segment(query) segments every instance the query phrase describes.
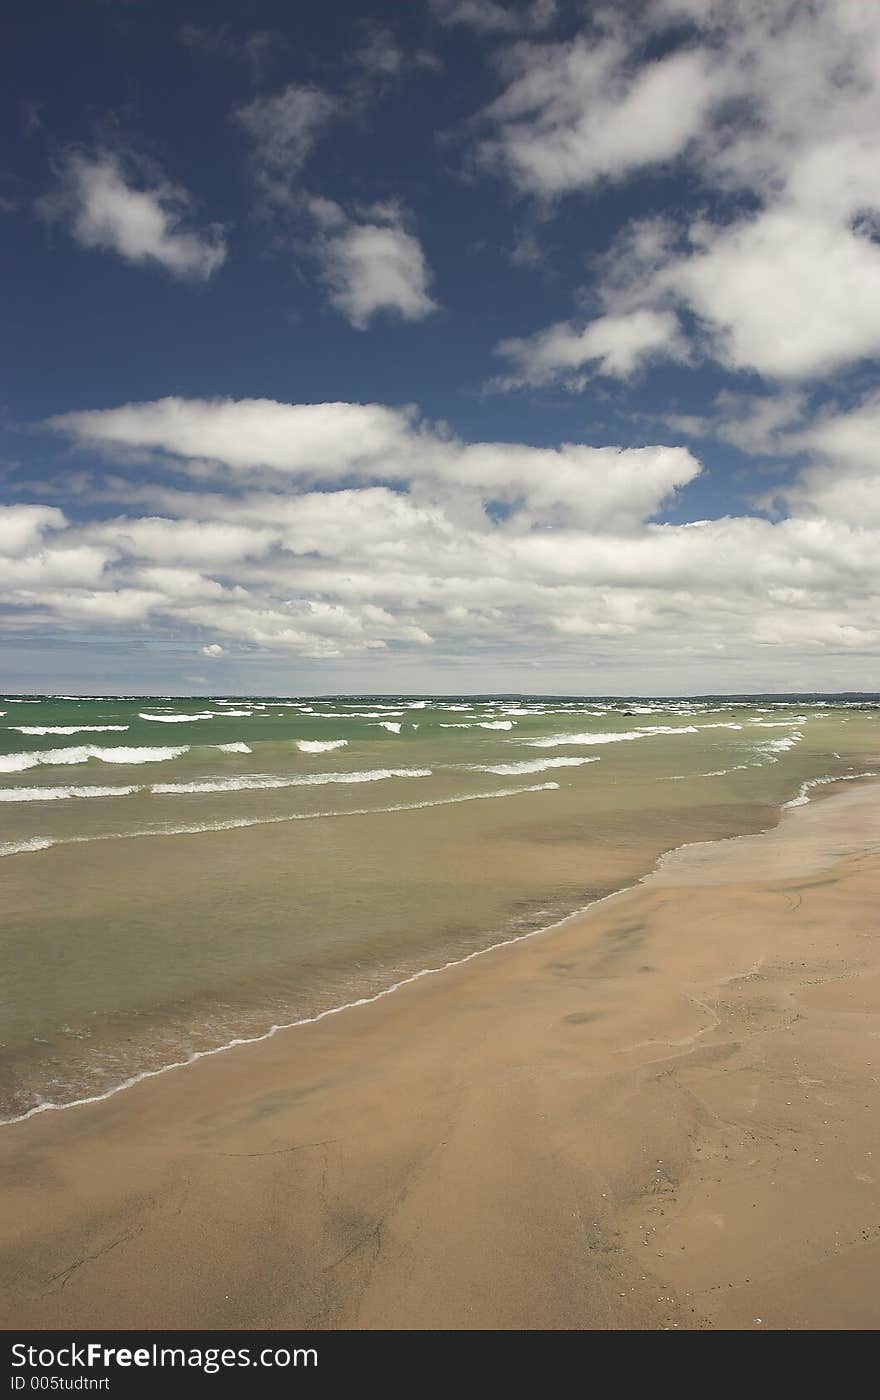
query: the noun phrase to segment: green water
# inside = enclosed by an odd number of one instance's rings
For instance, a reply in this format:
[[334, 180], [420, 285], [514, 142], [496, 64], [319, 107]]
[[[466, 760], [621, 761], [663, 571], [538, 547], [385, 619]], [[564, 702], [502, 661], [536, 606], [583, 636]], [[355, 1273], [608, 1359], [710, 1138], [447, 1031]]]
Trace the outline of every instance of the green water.
[[110, 1090], [131, 1077], [380, 991], [415, 973], [540, 927], [643, 875], [662, 851], [686, 842], [766, 827], [812, 780], [880, 769], [880, 702], [810, 697], [787, 700], [614, 701], [532, 698], [239, 700], [7, 697], [0, 707], [0, 865], [4, 966], [0, 1108], [5, 1117]]

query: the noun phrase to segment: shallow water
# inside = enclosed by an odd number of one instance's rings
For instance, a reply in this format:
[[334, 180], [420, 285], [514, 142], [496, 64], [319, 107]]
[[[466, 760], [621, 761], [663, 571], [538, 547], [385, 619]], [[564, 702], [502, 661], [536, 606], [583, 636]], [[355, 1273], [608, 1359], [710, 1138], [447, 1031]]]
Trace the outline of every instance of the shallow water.
[[645, 874], [660, 853], [682, 843], [761, 829], [815, 779], [880, 769], [880, 702], [834, 699], [655, 701], [545, 698], [135, 699], [7, 697], [0, 707], [0, 841], [5, 981], [0, 1109], [7, 1118], [45, 1102], [71, 1102], [182, 1058], [382, 990], [403, 977], [546, 924]]

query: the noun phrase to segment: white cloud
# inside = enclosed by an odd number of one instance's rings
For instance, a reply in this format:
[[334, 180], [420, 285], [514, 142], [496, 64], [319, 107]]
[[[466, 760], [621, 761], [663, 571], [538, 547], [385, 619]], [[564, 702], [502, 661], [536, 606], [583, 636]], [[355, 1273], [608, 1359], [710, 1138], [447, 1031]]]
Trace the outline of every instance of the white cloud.
[[850, 469], [862, 469], [876, 472], [880, 479], [880, 394], [875, 393], [847, 411], [831, 411], [823, 414], [793, 440], [792, 446], [806, 448], [826, 461]]
[[715, 399], [717, 418], [711, 434], [722, 441], [730, 443], [747, 454], [768, 455], [781, 452], [787, 455], [790, 451], [790, 436], [796, 424], [806, 412], [806, 396], [800, 392], [790, 390], [767, 395], [737, 394], [723, 390]]
[[[695, 477], [700, 466], [684, 447], [647, 447], [627, 450], [571, 444], [549, 449], [506, 443], [465, 444], [416, 420], [413, 411], [354, 404], [284, 404], [268, 400], [218, 401], [169, 399], [115, 409], [68, 414], [51, 420], [50, 426], [78, 441], [108, 450], [149, 448], [199, 463], [199, 476], [207, 471], [206, 459], [246, 477], [266, 470], [307, 483], [381, 479], [414, 486], [426, 499], [454, 488], [454, 509], [463, 517], [481, 519], [485, 503], [504, 504], [508, 528], [530, 528], [535, 524], [633, 523], [657, 511], [669, 494]], [[183, 527], [143, 519], [129, 529], [128, 550], [158, 552], [165, 561]], [[246, 530], [239, 521], [237, 530], [225, 532], [217, 543], [212, 533], [194, 534], [191, 549], [201, 553], [231, 547], [241, 555], [265, 552], [266, 533]]]
[[58, 189], [38, 203], [43, 216], [66, 221], [75, 240], [83, 247], [113, 252], [134, 265], [156, 263], [176, 277], [206, 280], [225, 262], [227, 248], [221, 227], [215, 223], [198, 232], [186, 228], [191, 211], [191, 198], [183, 189], [157, 177], [147, 183], [133, 170], [126, 170], [117, 154], [102, 151], [92, 155], [72, 150], [61, 163]]
[[256, 175], [264, 196], [271, 205], [288, 206], [296, 197], [298, 177], [320, 136], [342, 110], [341, 100], [316, 86], [293, 83], [272, 96], [257, 98], [235, 110], [234, 116], [250, 138], [253, 148]]
[[117, 409], [70, 413], [50, 420], [50, 426], [77, 439], [100, 446], [157, 449], [188, 459], [206, 458], [237, 469], [261, 466], [280, 471], [333, 479], [357, 472], [361, 467], [379, 474], [383, 460], [396, 461], [409, 440], [411, 415], [402, 409], [347, 403], [287, 404], [269, 400], [194, 400], [167, 398], [153, 402], [127, 405]]
[[[541, 385], [558, 381], [576, 389], [580, 389], [590, 373], [626, 377], [655, 357], [682, 359], [688, 355], [677, 317], [670, 311], [643, 309], [616, 315], [610, 314], [599, 317], [580, 328], [569, 322], [558, 323], [529, 338], [504, 340], [496, 347], [496, 352], [511, 361], [515, 367], [512, 373], [495, 382], [495, 387], [510, 388], [526, 385]], [[588, 374], [581, 373], [587, 366]]]
[[770, 378], [799, 379], [820, 375], [880, 352], [880, 247], [867, 235], [835, 223], [823, 216], [809, 217], [802, 208], [778, 206], [752, 220], [729, 227], [705, 230], [692, 257], [671, 266], [665, 277], [707, 323], [715, 340], [715, 357], [733, 369], [752, 369]]
[[807, 452], [813, 461], [798, 474], [794, 483], [776, 494], [789, 508], [807, 516], [843, 520], [854, 526], [880, 527], [880, 395], [874, 394], [847, 411], [827, 410], [807, 426], [788, 434], [785, 441], [789, 452]]
[[0, 505], [0, 550], [8, 557], [17, 558], [38, 548], [47, 532], [61, 530], [67, 523], [63, 514], [59, 509], [46, 505]]
[[364, 329], [375, 314], [389, 311], [408, 321], [422, 320], [438, 308], [429, 294], [430, 274], [419, 239], [405, 228], [401, 211], [395, 204], [374, 205], [359, 219], [349, 218], [332, 201], [318, 198], [310, 201], [310, 210], [320, 230], [315, 247], [330, 294], [330, 302], [358, 329]]
[[223, 646], [218, 643], [213, 643], [203, 646], [200, 650], [202, 655], [215, 659], [225, 654], [225, 650]]
[[[485, 159], [505, 172], [518, 190], [546, 200], [675, 162], [710, 195], [737, 198], [739, 212], [682, 223], [678, 237], [658, 220], [643, 220], [616, 240], [590, 291], [605, 318], [686, 309], [698, 319], [697, 347], [734, 371], [756, 371], [769, 380], [806, 381], [880, 354], [880, 202], [876, 181], [876, 152], [880, 131], [880, 6], [855, 3], [768, 6], [761, 0], [657, 0], [626, 17], [612, 8], [595, 12], [595, 30], [557, 44], [516, 43], [502, 58], [503, 93], [481, 113], [490, 133], [480, 148]], [[577, 354], [576, 336], [594, 334], [590, 325], [569, 328], [565, 322], [533, 336], [529, 355], [540, 367], [541, 355], [560, 344], [559, 378], [566, 380], [566, 358]], [[646, 43], [666, 37], [671, 25], [674, 43], [661, 58], [645, 61]], [[614, 355], [601, 362], [605, 373], [631, 372], [625, 353], [616, 372]], [[680, 338], [669, 337], [666, 353], [681, 354]]]
[[606, 179], [619, 179], [639, 169], [679, 157], [701, 130], [707, 113], [718, 94], [712, 79], [713, 59], [706, 51], [685, 49], [635, 68], [625, 38], [612, 34], [598, 39], [582, 36], [561, 44], [517, 45], [507, 55], [504, 72], [509, 85], [483, 115], [495, 131], [480, 147], [481, 160], [494, 168], [501, 164], [519, 190], [552, 198]]
[[442, 24], [466, 26], [481, 34], [496, 35], [543, 30], [555, 21], [558, 7], [557, 0], [527, 0], [524, 4], [500, 3], [496, 0], [431, 0], [431, 9]]
[[[441, 669], [491, 654], [519, 668], [548, 660], [576, 691], [588, 684], [578, 667], [596, 657], [643, 691], [648, 677], [665, 675], [667, 689], [703, 683], [710, 672], [721, 690], [741, 688], [746, 673], [770, 684], [818, 684], [817, 656], [880, 658], [880, 494], [870, 452], [877, 410], [873, 399], [851, 414], [828, 414], [806, 429], [796, 395], [779, 404], [766, 395], [754, 403], [765, 434], [813, 455], [813, 463], [787, 492], [788, 518], [745, 516], [678, 525], [655, 523], [658, 512], [699, 475], [699, 463], [682, 447], [598, 448], [576, 443], [540, 448], [518, 443], [468, 443], [433, 428], [411, 412], [374, 405], [171, 400], [67, 417], [55, 425], [75, 440], [113, 454], [146, 447], [171, 457], [175, 482], [192, 470], [191, 490], [162, 484], [164, 456], [157, 458], [155, 482], [140, 489], [155, 511], [72, 525], [57, 513], [20, 515], [7, 543], [20, 551], [32, 530], [36, 565], [22, 573], [20, 552], [1, 572], [4, 603], [28, 626], [129, 628], [192, 643], [211, 657], [230, 646], [239, 654], [303, 657], [321, 664], [374, 656]], [[719, 403], [720, 422], [746, 423], [749, 399]]]
[[[133, 629], [178, 642], [190, 638], [210, 657], [229, 647], [257, 656], [294, 655], [324, 663], [374, 655], [421, 657], [434, 671], [492, 656], [523, 669], [536, 660], [580, 690], [587, 684], [582, 666], [597, 658], [640, 690], [653, 689], [663, 674], [675, 690], [706, 677], [707, 657], [730, 668], [726, 688], [741, 688], [746, 673], [816, 684], [816, 656], [855, 652], [880, 660], [880, 528], [817, 515], [813, 505], [778, 523], [755, 517], [670, 525], [649, 523], [657, 502], [687, 473], [670, 451], [664, 476], [660, 449], [615, 454], [593, 459], [571, 484], [584, 501], [578, 517], [567, 503], [552, 524], [553, 504], [565, 481], [545, 484], [533, 449], [493, 447], [463, 445], [448, 478], [395, 491], [371, 485], [297, 493], [291, 482], [274, 491], [176, 493], [176, 518], [166, 520], [179, 551], [175, 562], [148, 566], [130, 549], [137, 521], [122, 519], [54, 531], [45, 576], [1, 570], [3, 603], [33, 629]], [[470, 470], [501, 475], [507, 463], [513, 481], [527, 481], [529, 502], [510, 521], [483, 511], [461, 512], [461, 482]], [[211, 565], [197, 554], [199, 532], [232, 523], [273, 533], [271, 551]], [[98, 531], [105, 551], [100, 578], [64, 576], [62, 555], [73, 558]]]
[[147, 517], [134, 520], [116, 520], [92, 529], [90, 536], [99, 542], [112, 541], [124, 548], [129, 555], [162, 564], [173, 563], [182, 556], [199, 566], [222, 567], [249, 557], [258, 557], [268, 551], [274, 540], [274, 532], [230, 523], [201, 524], [196, 526], [189, 522]]

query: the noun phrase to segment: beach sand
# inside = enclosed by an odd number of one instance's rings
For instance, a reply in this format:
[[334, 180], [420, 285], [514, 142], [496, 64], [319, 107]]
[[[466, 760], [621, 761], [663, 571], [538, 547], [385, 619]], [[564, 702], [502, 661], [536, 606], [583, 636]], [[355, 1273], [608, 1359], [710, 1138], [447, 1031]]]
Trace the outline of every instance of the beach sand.
[[823, 790], [822, 799], [787, 812], [772, 832], [679, 850], [635, 889], [614, 896], [565, 924], [416, 983], [380, 1000], [140, 1083], [100, 1103], [40, 1115], [0, 1130], [4, 1293], [0, 1322], [5, 1328], [320, 1328], [835, 1329], [880, 1327], [880, 940], [880, 785], [852, 783]]

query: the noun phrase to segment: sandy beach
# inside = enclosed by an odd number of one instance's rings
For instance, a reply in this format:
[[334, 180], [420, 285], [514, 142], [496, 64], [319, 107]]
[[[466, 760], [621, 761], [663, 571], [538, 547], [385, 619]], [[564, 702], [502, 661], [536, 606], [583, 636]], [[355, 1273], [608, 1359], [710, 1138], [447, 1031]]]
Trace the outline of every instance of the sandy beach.
[[880, 891], [880, 784], [845, 783], [790, 811], [772, 832], [678, 850], [642, 883], [561, 926], [417, 982], [373, 1003], [150, 1079], [97, 1104], [44, 1113], [0, 1130], [4, 1290], [0, 1322], [6, 1328], [850, 1329], [880, 1326], [880, 1116], [877, 1112], [880, 982], [876, 913]]

